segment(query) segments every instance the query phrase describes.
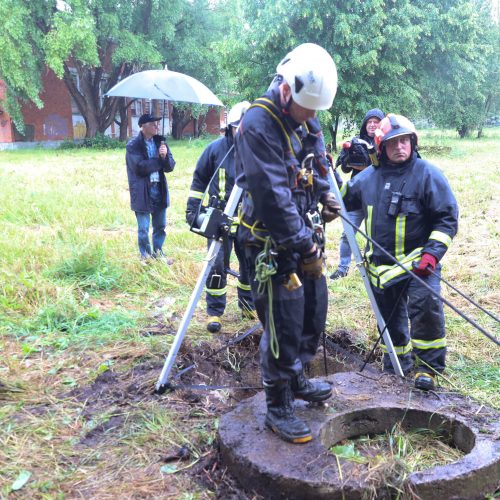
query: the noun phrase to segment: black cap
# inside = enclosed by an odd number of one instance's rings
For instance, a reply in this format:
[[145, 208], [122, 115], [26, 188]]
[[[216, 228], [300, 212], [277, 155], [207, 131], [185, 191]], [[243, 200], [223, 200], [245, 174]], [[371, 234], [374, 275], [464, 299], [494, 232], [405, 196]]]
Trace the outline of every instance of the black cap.
[[154, 116], [148, 113], [141, 115], [138, 122], [139, 127], [146, 123], [160, 121], [161, 119], [161, 117]]

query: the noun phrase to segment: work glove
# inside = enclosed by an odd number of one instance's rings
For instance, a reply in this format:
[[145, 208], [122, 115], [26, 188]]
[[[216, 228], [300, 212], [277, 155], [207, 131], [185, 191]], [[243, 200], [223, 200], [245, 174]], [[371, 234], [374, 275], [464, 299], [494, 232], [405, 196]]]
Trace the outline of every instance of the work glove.
[[313, 250], [307, 253], [302, 255], [300, 265], [304, 278], [311, 279], [315, 280], [320, 278], [324, 274], [325, 264], [325, 258], [321, 249], [314, 245]]
[[330, 222], [337, 218], [341, 209], [340, 205], [336, 199], [333, 193], [329, 192], [323, 195], [320, 200], [323, 206], [321, 213], [322, 220], [326, 223]]
[[431, 271], [435, 270], [437, 263], [437, 259], [432, 255], [427, 253], [423, 253], [420, 262], [415, 262], [414, 265], [413, 272], [417, 275], [423, 277], [430, 275]]
[[189, 226], [192, 227], [195, 220], [196, 214], [196, 212], [190, 210], [186, 210], [186, 221]]

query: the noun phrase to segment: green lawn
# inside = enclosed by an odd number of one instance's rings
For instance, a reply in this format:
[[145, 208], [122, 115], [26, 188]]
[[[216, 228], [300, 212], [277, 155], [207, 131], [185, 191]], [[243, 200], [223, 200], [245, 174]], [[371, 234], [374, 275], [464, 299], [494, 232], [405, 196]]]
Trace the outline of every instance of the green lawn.
[[[29, 477], [17, 496], [44, 498], [126, 496], [133, 490], [147, 496], [154, 492], [181, 498], [207, 498], [214, 495], [187, 476], [160, 467], [164, 450], [189, 443], [193, 465], [211, 451], [217, 422], [215, 413], [201, 411], [195, 426], [182, 424], [186, 410], [173, 396], [137, 401], [122, 410], [105, 407], [89, 416], [86, 400], [65, 397], [68, 391], [86, 388], [105, 372], [123, 373], [141, 362], [162, 360], [170, 345], [173, 336], [144, 335], [144, 331], [159, 324], [176, 331], [203, 262], [206, 240], [189, 232], [184, 220], [185, 205], [194, 166], [208, 140], [170, 142], [178, 166], [168, 177], [171, 196], [166, 253], [176, 261], [170, 268], [157, 262], [143, 268], [137, 256], [135, 215], [130, 210], [123, 150], [105, 151], [79, 150], [59, 151], [38, 149], [0, 152], [0, 405], [0, 497], [7, 496], [15, 480]], [[444, 170], [458, 199], [461, 214], [459, 233], [445, 258], [443, 276], [496, 315], [500, 315], [499, 270], [500, 266], [499, 211], [500, 129], [485, 129], [484, 139], [459, 140], [450, 132], [424, 131], [420, 142], [428, 152], [425, 156]], [[445, 307], [449, 344], [447, 379], [441, 382], [446, 390], [462, 392], [489, 406], [500, 407], [500, 358], [497, 346], [450, 310]], [[345, 279], [330, 283], [329, 331], [342, 328], [357, 331], [357, 343], [368, 350], [376, 338], [374, 322], [359, 274], [353, 272]], [[442, 294], [494, 335], [500, 336], [498, 325], [445, 286]], [[80, 448], [81, 441], [91, 431], [120, 417], [120, 430], [93, 447]], [[336, 268], [341, 224], [336, 221], [329, 225], [327, 251], [329, 272]], [[210, 339], [203, 327], [202, 303], [187, 335], [192, 346]], [[233, 286], [224, 328], [228, 332], [240, 328]], [[150, 391], [158, 373], [150, 373], [144, 391]]]

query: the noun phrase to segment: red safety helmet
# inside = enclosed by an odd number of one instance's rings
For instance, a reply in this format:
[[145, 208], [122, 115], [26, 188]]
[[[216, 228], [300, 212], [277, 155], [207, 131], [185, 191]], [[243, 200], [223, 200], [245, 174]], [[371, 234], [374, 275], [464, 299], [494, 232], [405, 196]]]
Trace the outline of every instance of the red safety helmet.
[[411, 135], [412, 149], [415, 149], [418, 143], [418, 136], [414, 124], [408, 119], [402, 115], [399, 115], [390, 113], [382, 119], [375, 131], [375, 142], [378, 152], [381, 153], [385, 141], [386, 141], [392, 138], [404, 135]]

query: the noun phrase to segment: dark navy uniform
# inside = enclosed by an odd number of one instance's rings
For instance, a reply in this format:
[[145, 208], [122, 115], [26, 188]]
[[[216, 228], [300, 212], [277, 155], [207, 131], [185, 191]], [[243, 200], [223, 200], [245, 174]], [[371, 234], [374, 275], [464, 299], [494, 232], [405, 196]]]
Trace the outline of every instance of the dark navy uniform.
[[[200, 204], [211, 205], [223, 210], [234, 186], [235, 173], [233, 140], [230, 129], [224, 137], [219, 138], [207, 146], [198, 160], [193, 177], [188, 200], [186, 213], [195, 217], [199, 210]], [[237, 286], [239, 307], [243, 310], [250, 311], [254, 310], [248, 273], [243, 255], [238, 243], [234, 238], [238, 225], [237, 219], [232, 225], [233, 237], [224, 243], [217, 256], [206, 282], [206, 292], [207, 312], [209, 316], [222, 316], [226, 307], [227, 279], [226, 269], [229, 269], [230, 256], [233, 244], [239, 263], [239, 276]]]
[[[245, 114], [236, 137], [236, 158], [237, 184], [244, 189], [239, 233], [238, 237], [244, 246], [250, 273], [255, 306], [264, 330], [260, 345], [262, 374], [265, 383], [286, 382], [302, 371], [303, 364], [308, 362], [316, 352], [320, 335], [325, 325], [328, 299], [325, 275], [316, 280], [304, 278], [300, 269], [300, 256], [308, 252], [314, 243], [321, 246], [317, 233], [311, 228], [310, 215], [317, 212], [317, 206], [321, 195], [329, 191], [324, 145], [318, 121], [314, 120], [303, 124], [295, 123], [280, 106], [279, 90], [277, 83], [261, 98], [256, 100]], [[272, 278], [272, 312], [279, 348], [278, 360], [272, 353], [269, 327], [270, 315], [267, 293], [259, 293], [256, 278], [255, 259], [263, 248], [267, 237], [271, 237], [277, 256], [277, 272]], [[284, 286], [293, 272], [299, 276], [302, 286], [292, 290]], [[311, 167], [307, 176], [301, 176], [301, 163], [309, 153], [315, 154], [314, 160], [307, 163]]]
[[[439, 262], [447, 250], [458, 229], [458, 209], [456, 200], [445, 177], [435, 166], [420, 158], [414, 151], [408, 161], [399, 165], [388, 164], [384, 155], [379, 167], [370, 166], [344, 185], [342, 192], [346, 210], [363, 209], [367, 235], [379, 244], [410, 271], [414, 262], [418, 262], [423, 253], [431, 254]], [[426, 363], [440, 374], [445, 368], [446, 345], [444, 319], [441, 301], [399, 267], [377, 247], [368, 242], [365, 256], [368, 262], [368, 273], [382, 314], [385, 319], [403, 370], [408, 372], [412, 366], [411, 350], [424, 363], [420, 371], [426, 371]], [[431, 274], [421, 278], [439, 294], [440, 284], [439, 279], [441, 267], [438, 263], [435, 276]], [[391, 365], [387, 355], [384, 355], [384, 366], [390, 372]], [[411, 335], [408, 329], [408, 317], [411, 325]], [[392, 319], [388, 320], [397, 302]]]

